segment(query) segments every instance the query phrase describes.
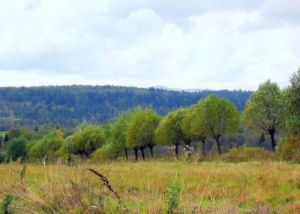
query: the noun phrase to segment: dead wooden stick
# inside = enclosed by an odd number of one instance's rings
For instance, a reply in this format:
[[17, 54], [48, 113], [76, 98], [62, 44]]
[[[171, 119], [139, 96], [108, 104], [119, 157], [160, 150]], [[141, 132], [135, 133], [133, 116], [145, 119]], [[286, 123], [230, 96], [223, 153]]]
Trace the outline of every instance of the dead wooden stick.
[[107, 187], [113, 194], [114, 192], [114, 194], [118, 200], [122, 200], [121, 199], [117, 192], [113, 189], [108, 180], [105, 176], [101, 174], [97, 171], [93, 169], [89, 168], [86, 169], [93, 173], [102, 181], [103, 185]]

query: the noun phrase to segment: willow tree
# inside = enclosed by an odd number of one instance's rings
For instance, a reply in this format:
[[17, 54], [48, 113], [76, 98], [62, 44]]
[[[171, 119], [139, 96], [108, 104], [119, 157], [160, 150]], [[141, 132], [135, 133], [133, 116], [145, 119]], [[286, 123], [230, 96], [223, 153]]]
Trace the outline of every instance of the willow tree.
[[202, 145], [202, 155], [205, 156], [206, 154], [205, 150], [205, 146], [206, 140], [209, 134], [208, 131], [207, 127], [205, 125], [205, 120], [203, 108], [203, 103], [204, 102], [200, 101], [198, 103], [190, 108], [188, 112], [183, 120], [182, 128], [185, 133], [194, 141], [201, 141]]
[[[201, 107], [199, 109], [199, 117], [200, 125], [194, 127], [196, 131], [202, 131], [203, 127], [207, 130], [207, 134], [211, 137], [215, 139], [217, 145], [218, 153], [221, 154], [221, 149], [220, 138], [225, 135], [233, 132], [237, 131], [239, 124], [239, 115], [238, 111], [234, 105], [226, 99], [212, 95], [207, 96], [201, 103]], [[204, 133], [206, 134], [206, 130]]]
[[156, 131], [156, 139], [157, 143], [164, 145], [174, 145], [175, 147], [175, 155], [178, 160], [179, 150], [179, 145], [184, 143], [189, 145], [190, 141], [190, 137], [183, 131], [182, 124], [183, 120], [189, 111], [186, 109], [180, 109], [178, 110], [170, 113], [162, 119]]
[[290, 85], [287, 89], [285, 95], [285, 106], [286, 112], [285, 110], [286, 116], [286, 125], [287, 129], [289, 132], [289, 134], [295, 135], [299, 135], [300, 133], [300, 69], [299, 67], [298, 71], [293, 74], [290, 80]]
[[133, 112], [130, 111], [126, 112], [117, 117], [117, 119], [111, 123], [110, 124], [109, 143], [114, 149], [121, 152], [122, 151], [124, 151], [125, 157], [127, 160], [128, 158], [128, 147], [126, 143], [127, 133], [128, 128], [132, 113]]
[[268, 80], [268, 81], [260, 85], [257, 91], [253, 93], [246, 104], [243, 116], [243, 120], [246, 126], [251, 129], [270, 135], [271, 141], [272, 150], [275, 151], [276, 146], [275, 135], [279, 130], [283, 128], [284, 122], [284, 111], [283, 98], [280, 89], [277, 84], [272, 82]]
[[139, 107], [133, 111], [128, 127], [127, 135], [126, 139], [126, 143], [128, 147], [134, 149], [135, 153], [135, 158], [137, 161], [138, 157], [138, 150], [140, 149], [142, 156], [143, 160], [145, 158], [144, 151], [144, 149], [148, 146], [150, 150], [151, 157], [153, 157], [153, 148], [155, 145], [154, 137], [155, 133], [155, 131], [159, 123], [160, 119], [159, 115], [153, 110], [151, 109], [143, 109]]
[[67, 152], [71, 154], [79, 155], [83, 157], [88, 157], [105, 143], [105, 134], [104, 130], [102, 126], [94, 125], [82, 124], [84, 125], [79, 126], [77, 131], [72, 135], [68, 137], [64, 143], [64, 147]]

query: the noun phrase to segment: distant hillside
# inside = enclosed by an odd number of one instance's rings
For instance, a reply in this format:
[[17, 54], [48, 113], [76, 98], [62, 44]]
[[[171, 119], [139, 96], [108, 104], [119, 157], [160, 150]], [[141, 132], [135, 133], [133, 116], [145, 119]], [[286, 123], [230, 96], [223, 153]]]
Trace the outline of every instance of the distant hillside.
[[4, 87], [0, 88], [0, 130], [5, 130], [10, 127], [23, 126], [35, 127], [36, 125], [51, 124], [53, 125], [58, 124], [62, 126], [74, 126], [83, 121], [95, 123], [104, 123], [118, 115], [121, 112], [139, 105], [145, 107], [151, 107], [158, 111], [162, 115], [177, 108], [191, 105], [196, 103], [197, 101], [211, 93], [225, 97], [235, 104], [240, 111], [242, 110], [251, 93], [252, 92], [239, 90], [233, 91], [224, 90], [216, 91], [205, 90], [197, 92], [174, 91], [161, 89], [151, 88], [119, 87], [113, 86], [49, 86], [45, 87]]

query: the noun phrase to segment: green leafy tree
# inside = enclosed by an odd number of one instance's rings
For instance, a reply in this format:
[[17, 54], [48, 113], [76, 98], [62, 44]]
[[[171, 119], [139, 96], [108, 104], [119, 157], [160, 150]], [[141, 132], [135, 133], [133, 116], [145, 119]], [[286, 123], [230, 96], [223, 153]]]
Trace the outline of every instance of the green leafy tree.
[[206, 129], [209, 136], [215, 139], [217, 145], [218, 153], [221, 154], [221, 147], [220, 138], [225, 135], [234, 132], [236, 132], [239, 126], [239, 115], [238, 111], [234, 105], [230, 102], [224, 98], [219, 97], [212, 95], [210, 95], [203, 100], [199, 109], [199, 122], [195, 127], [195, 133], [201, 134], [203, 126]]
[[101, 148], [97, 149], [95, 153], [93, 153], [93, 159], [96, 160], [115, 159], [121, 155], [124, 154], [126, 159], [128, 159], [128, 148], [126, 144], [126, 140], [128, 127], [129, 122], [131, 117], [132, 111], [127, 111], [118, 116], [115, 120], [105, 125], [105, 135], [107, 140], [105, 144]]
[[120, 115], [115, 121], [111, 123], [110, 131], [110, 135], [109, 142], [113, 148], [114, 151], [124, 151], [124, 153], [127, 160], [128, 158], [128, 147], [126, 143], [128, 127], [132, 116], [132, 111], [128, 111]]
[[286, 121], [286, 126], [290, 134], [295, 135], [299, 135], [300, 133], [300, 69], [299, 67], [298, 71], [293, 74], [290, 80], [290, 85], [286, 91], [285, 92], [285, 100], [286, 116], [287, 114]]
[[13, 129], [8, 130], [7, 135], [7, 140], [9, 141], [15, 138], [18, 138], [21, 134], [21, 133], [20, 129], [13, 128]]
[[39, 159], [44, 161], [47, 160], [52, 160], [56, 158], [57, 156], [57, 152], [61, 147], [63, 143], [64, 139], [62, 134], [56, 130], [46, 135], [41, 139], [35, 142], [28, 148], [29, 150], [29, 157], [33, 160], [39, 160]]
[[21, 137], [19, 138], [15, 138], [9, 142], [8, 153], [7, 151], [8, 158], [10, 158], [14, 161], [15, 161], [19, 158], [21, 158], [23, 160], [25, 159], [27, 155], [26, 148], [27, 140], [25, 138]]
[[206, 155], [205, 148], [206, 140], [209, 135], [208, 128], [205, 126], [204, 107], [203, 103], [204, 102], [200, 101], [190, 109], [183, 121], [182, 127], [184, 132], [194, 141], [201, 141], [202, 143], [202, 155], [204, 156]]
[[259, 86], [258, 90], [252, 94], [245, 107], [245, 110], [243, 116], [243, 120], [246, 126], [251, 129], [258, 131], [260, 133], [264, 133], [270, 135], [271, 141], [272, 150], [275, 151], [276, 145], [275, 134], [283, 128], [284, 124], [284, 108], [282, 96], [280, 89], [276, 83], [272, 83], [271, 81], [267, 81]]
[[79, 127], [77, 132], [75, 132], [73, 136], [68, 137], [65, 143], [64, 147], [68, 153], [89, 157], [91, 153], [92, 153], [102, 146], [105, 142], [105, 135], [104, 130], [101, 126], [95, 125], [86, 125], [86, 124], [80, 127]]
[[189, 135], [184, 132], [183, 127], [183, 121], [185, 117], [188, 113], [188, 109], [179, 109], [179, 110], [172, 112], [171, 112], [162, 119], [156, 131], [156, 139], [157, 143], [164, 145], [175, 146], [175, 155], [178, 160], [179, 152], [179, 145], [184, 144], [184, 143], [189, 145], [191, 139]]
[[150, 150], [151, 157], [153, 157], [153, 148], [155, 145], [154, 139], [155, 131], [159, 123], [160, 119], [159, 115], [153, 110], [151, 109], [143, 109], [139, 107], [133, 111], [128, 128], [126, 139], [126, 143], [128, 147], [134, 149], [135, 153], [135, 157], [137, 161], [138, 157], [138, 149], [140, 149], [142, 154], [142, 158], [144, 159], [145, 158], [144, 153], [144, 149], [148, 146]]
[[110, 142], [104, 145], [96, 150], [92, 155], [92, 159], [96, 161], [107, 160], [116, 160], [120, 155], [120, 151], [122, 151], [119, 147], [118, 148], [119, 144], [115, 145], [114, 143]]
[[34, 139], [35, 138], [35, 134], [34, 131], [31, 130], [26, 128], [22, 128], [21, 130], [20, 128], [20, 136], [25, 138], [26, 140], [30, 141]]

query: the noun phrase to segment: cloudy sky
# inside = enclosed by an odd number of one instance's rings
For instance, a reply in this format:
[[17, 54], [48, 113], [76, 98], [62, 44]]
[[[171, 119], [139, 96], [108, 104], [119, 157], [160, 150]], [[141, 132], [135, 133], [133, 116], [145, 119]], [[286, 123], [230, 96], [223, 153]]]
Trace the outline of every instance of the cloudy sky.
[[277, 82], [282, 88], [288, 84], [289, 77], [300, 65], [300, 0], [294, 0], [147, 0], [0, 0], [0, 86], [13, 86], [86, 84], [101, 85], [105, 84], [146, 87], [153, 86], [164, 86], [173, 88], [224, 89], [256, 89], [260, 82], [270, 79]]

